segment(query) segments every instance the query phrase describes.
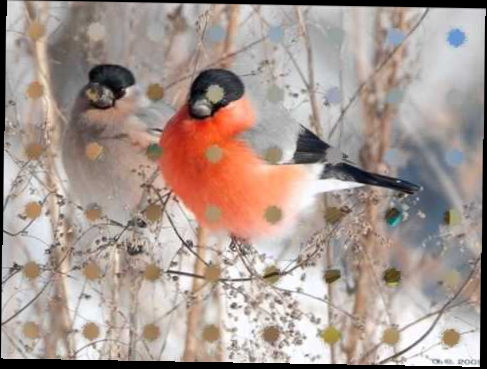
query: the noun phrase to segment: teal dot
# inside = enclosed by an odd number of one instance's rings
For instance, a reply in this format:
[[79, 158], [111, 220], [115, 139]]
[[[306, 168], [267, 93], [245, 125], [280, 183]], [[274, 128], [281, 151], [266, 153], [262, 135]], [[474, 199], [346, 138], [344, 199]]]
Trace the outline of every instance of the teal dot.
[[282, 26], [273, 26], [269, 28], [268, 35], [270, 41], [274, 43], [278, 43], [281, 42], [284, 36], [284, 30]]

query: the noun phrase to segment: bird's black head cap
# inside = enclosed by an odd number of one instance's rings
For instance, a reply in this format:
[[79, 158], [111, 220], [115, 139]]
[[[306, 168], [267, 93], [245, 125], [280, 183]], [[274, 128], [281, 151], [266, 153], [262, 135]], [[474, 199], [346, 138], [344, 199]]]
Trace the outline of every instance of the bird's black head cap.
[[214, 114], [220, 109], [235, 101], [239, 100], [243, 96], [245, 91], [244, 84], [238, 76], [229, 70], [221, 69], [209, 69], [200, 73], [191, 86], [189, 100], [190, 112], [193, 117], [197, 119], [203, 119]]
[[108, 64], [102, 64], [104, 65], [99, 65], [91, 69], [89, 73], [89, 77], [90, 83], [96, 83], [107, 87], [113, 91], [116, 96], [122, 91], [131, 86], [135, 85], [136, 81], [134, 76], [131, 71], [124, 67], [118, 65]]

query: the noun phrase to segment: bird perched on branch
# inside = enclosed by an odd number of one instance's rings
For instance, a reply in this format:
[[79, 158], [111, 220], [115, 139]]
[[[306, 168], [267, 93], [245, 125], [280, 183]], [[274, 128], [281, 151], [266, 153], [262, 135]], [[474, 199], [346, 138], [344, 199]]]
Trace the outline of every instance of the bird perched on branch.
[[193, 213], [202, 226], [214, 231], [224, 231], [242, 239], [253, 240], [282, 235], [291, 231], [299, 216], [310, 207], [319, 193], [370, 185], [383, 187], [409, 194], [415, 193], [420, 187], [407, 181], [365, 171], [353, 165], [350, 161], [307, 129], [291, 120], [281, 119], [273, 121], [266, 120], [260, 121], [249, 99], [245, 94], [245, 87], [241, 79], [231, 71], [222, 69], [210, 69], [201, 72], [191, 85], [188, 101], [167, 124], [160, 141], [165, 153], [159, 160], [161, 170], [166, 183]]
[[[149, 157], [148, 148], [153, 144], [157, 144], [159, 134], [150, 129], [156, 124], [160, 127], [174, 111], [166, 104], [150, 104], [148, 99], [137, 85], [134, 75], [127, 68], [117, 65], [98, 65], [89, 72], [89, 81], [80, 91], [74, 105], [69, 123], [64, 134], [62, 145], [62, 156], [64, 167], [69, 179], [70, 191], [81, 203], [85, 207], [95, 204], [101, 207], [101, 211], [110, 218], [126, 224], [139, 204], [144, 190], [143, 184], [148, 181], [153, 173], [157, 173], [157, 163]], [[159, 188], [163, 188], [160, 176], [152, 183]]]

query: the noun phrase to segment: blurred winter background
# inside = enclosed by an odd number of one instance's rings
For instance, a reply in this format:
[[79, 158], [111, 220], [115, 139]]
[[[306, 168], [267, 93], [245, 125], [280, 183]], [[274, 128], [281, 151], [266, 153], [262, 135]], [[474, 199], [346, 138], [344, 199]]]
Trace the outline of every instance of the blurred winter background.
[[[484, 103], [485, 9], [366, 8], [348, 7], [75, 2], [18, 2], [7, 2], [2, 275], [2, 358], [35, 358], [268, 362], [451, 364], [476, 366], [480, 364], [480, 276]], [[159, 98], [177, 107], [184, 102], [186, 91], [196, 72], [213, 65], [231, 68], [243, 77], [260, 111], [260, 119], [284, 119], [289, 116], [304, 124], [368, 169], [400, 176], [424, 186], [424, 192], [405, 198], [384, 190], [364, 189], [324, 196], [307, 228], [284, 244], [231, 247], [229, 240], [211, 238], [201, 245], [190, 213], [167, 193], [161, 195], [145, 213], [149, 226], [140, 245], [129, 229], [113, 227], [101, 208], [82, 208], [71, 195], [59, 158], [59, 143], [74, 97], [93, 65], [109, 62], [128, 66], [155, 104]]]

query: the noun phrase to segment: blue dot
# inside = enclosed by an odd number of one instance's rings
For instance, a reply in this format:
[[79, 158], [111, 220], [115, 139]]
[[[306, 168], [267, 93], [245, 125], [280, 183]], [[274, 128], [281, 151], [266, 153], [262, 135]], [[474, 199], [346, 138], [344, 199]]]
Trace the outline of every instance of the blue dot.
[[450, 45], [455, 48], [457, 48], [463, 45], [466, 41], [466, 34], [462, 30], [458, 28], [454, 28], [448, 32], [447, 40]]
[[389, 149], [386, 154], [384, 158], [387, 164], [393, 167], [399, 167], [404, 165], [406, 161], [404, 155], [402, 151], [397, 149]]
[[268, 36], [270, 41], [274, 43], [278, 43], [283, 40], [284, 34], [284, 29], [280, 26], [273, 26], [269, 28], [269, 31]]
[[219, 42], [223, 41], [224, 38], [226, 33], [223, 27], [219, 25], [213, 25], [208, 29], [207, 34], [208, 39], [213, 42]]
[[342, 95], [340, 89], [337, 87], [333, 87], [329, 89], [328, 89], [325, 94], [326, 101], [330, 104], [340, 104], [342, 100]]
[[445, 158], [445, 160], [449, 166], [457, 166], [461, 165], [464, 161], [465, 160], [465, 156], [463, 152], [459, 151], [460, 150], [453, 149], [446, 153]]
[[388, 93], [386, 97], [386, 102], [389, 104], [397, 104], [401, 103], [404, 97], [404, 93], [405, 94], [403, 90], [396, 88], [395, 89], [391, 89]]
[[397, 46], [401, 44], [406, 38], [406, 33], [401, 30], [397, 28], [392, 28], [388, 30], [387, 39], [388, 44], [392, 45], [393, 46]]

